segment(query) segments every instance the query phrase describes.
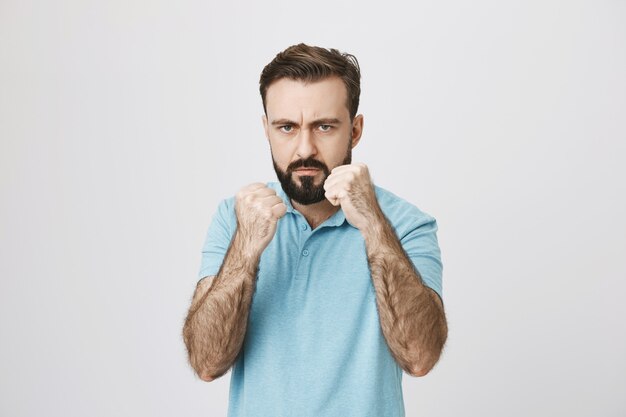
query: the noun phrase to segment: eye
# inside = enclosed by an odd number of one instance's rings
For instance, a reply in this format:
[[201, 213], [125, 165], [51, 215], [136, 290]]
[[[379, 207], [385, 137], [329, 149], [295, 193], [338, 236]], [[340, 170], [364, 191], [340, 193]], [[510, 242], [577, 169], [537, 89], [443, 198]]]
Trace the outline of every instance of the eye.
[[282, 125], [284, 126], [280, 126], [279, 129], [280, 130], [285, 133], [289, 133], [293, 131], [293, 126], [291, 125]]
[[319, 129], [324, 132], [326, 132], [330, 131], [333, 127], [332, 125], [324, 124], [323, 124], [319, 126]]

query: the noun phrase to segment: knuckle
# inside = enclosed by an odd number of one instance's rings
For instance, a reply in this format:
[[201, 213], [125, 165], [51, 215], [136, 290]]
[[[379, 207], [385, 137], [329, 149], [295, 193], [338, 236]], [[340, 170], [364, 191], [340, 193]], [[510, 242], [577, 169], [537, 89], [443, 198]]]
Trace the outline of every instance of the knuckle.
[[252, 204], [254, 201], [254, 196], [255, 195], [247, 193], [249, 194], [245, 194], [242, 198], [243, 202], [244, 202], [247, 204]]

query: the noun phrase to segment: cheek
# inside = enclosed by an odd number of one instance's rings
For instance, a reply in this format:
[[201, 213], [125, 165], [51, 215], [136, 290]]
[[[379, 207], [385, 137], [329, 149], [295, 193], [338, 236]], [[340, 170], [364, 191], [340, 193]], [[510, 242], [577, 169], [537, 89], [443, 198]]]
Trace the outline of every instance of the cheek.
[[344, 160], [346, 156], [349, 151], [349, 140], [342, 140], [338, 138], [333, 144], [325, 149], [323, 154], [324, 154], [325, 163], [327, 164], [330, 169], [342, 165]]
[[284, 143], [279, 143], [279, 141], [274, 141], [270, 140], [270, 145], [272, 157], [275, 162], [280, 166], [284, 168], [290, 163], [293, 153], [289, 146]]

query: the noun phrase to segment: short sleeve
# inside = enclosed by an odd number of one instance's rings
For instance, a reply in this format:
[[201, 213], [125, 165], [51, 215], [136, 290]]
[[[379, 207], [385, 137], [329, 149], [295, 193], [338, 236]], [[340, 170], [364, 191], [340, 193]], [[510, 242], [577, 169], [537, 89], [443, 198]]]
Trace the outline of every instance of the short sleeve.
[[208, 229], [202, 249], [202, 256], [198, 279], [201, 279], [207, 276], [217, 275], [222, 264], [236, 227], [236, 219], [234, 211], [234, 198], [224, 200], [219, 204]]
[[441, 259], [441, 255], [437, 237], [438, 226], [436, 221], [433, 217], [426, 215], [419, 223], [401, 238], [401, 242], [404, 249], [416, 269], [419, 273], [424, 284], [435, 291], [442, 300], [442, 271], [443, 267]]

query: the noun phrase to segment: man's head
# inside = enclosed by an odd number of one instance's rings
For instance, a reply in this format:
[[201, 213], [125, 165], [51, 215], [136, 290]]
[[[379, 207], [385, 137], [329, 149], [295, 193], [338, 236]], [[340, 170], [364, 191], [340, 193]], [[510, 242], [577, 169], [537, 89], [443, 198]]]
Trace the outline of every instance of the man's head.
[[347, 93], [347, 105], [351, 121], [355, 117], [358, 110], [360, 95], [360, 68], [356, 57], [350, 54], [342, 53], [335, 49], [326, 49], [301, 43], [290, 47], [281, 52], [263, 69], [260, 79], [260, 92], [264, 108], [267, 115], [266, 97], [269, 86], [274, 82], [283, 78], [302, 81], [308, 83], [319, 81], [334, 76], [339, 77], [345, 85]]
[[351, 150], [360, 140], [364, 118], [357, 114], [360, 91], [360, 71], [356, 57], [331, 49], [327, 49], [300, 44], [288, 48], [277, 55], [275, 59], [265, 67], [261, 75], [260, 87], [265, 113], [263, 120], [266, 135], [270, 143], [275, 171], [285, 192], [293, 200], [302, 204], [312, 204], [324, 200], [324, 182], [334, 167], [351, 163]]

